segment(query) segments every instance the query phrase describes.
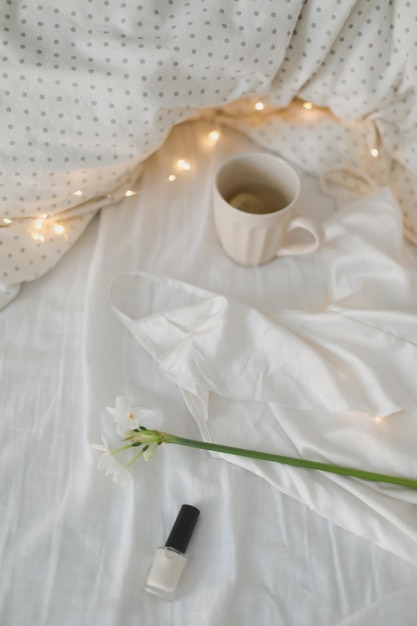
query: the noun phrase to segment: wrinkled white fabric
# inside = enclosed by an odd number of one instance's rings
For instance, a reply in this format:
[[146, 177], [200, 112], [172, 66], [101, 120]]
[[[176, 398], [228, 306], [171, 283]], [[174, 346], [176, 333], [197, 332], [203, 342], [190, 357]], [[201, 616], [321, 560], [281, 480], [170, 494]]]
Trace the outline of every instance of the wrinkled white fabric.
[[[415, 375], [417, 360], [417, 284], [414, 264], [401, 254], [401, 221], [398, 207], [388, 189], [337, 212], [325, 223], [326, 241], [322, 251], [327, 272], [327, 305], [317, 311], [280, 309], [262, 312], [223, 295], [217, 295], [179, 281], [142, 274], [116, 280], [113, 291], [114, 303], [121, 289], [136, 289], [140, 302], [160, 302], [158, 310], [141, 311], [143, 317], [132, 319], [115, 306], [115, 312], [157, 362], [161, 373], [178, 385], [204, 437], [216, 442], [336, 463], [382, 473], [416, 477], [417, 469], [413, 439], [417, 402]], [[274, 465], [250, 459], [227, 457], [231, 461], [256, 473], [332, 521], [417, 564], [417, 533], [414, 522], [417, 492]]]
[[[160, 448], [150, 463], [139, 463], [132, 468], [132, 485], [125, 489], [116, 485], [96, 467], [100, 456], [92, 447], [104, 431], [112, 447], [120, 444], [104, 407], [112, 405], [118, 393], [131, 397], [134, 403], [160, 411], [164, 429], [190, 438], [200, 438], [199, 428], [186, 407], [178, 386], [159, 372], [156, 360], [135, 341], [113, 312], [108, 301], [109, 285], [118, 274], [140, 270], [157, 276], [170, 276], [243, 303], [265, 314], [280, 309], [322, 312], [329, 304], [330, 269], [325, 257], [326, 248], [302, 258], [281, 258], [259, 268], [245, 268], [235, 264], [221, 251], [212, 217], [210, 193], [214, 171], [223, 160], [236, 153], [257, 148], [244, 134], [203, 123], [178, 126], [146, 165], [139, 194], [101, 212], [55, 269], [32, 283], [22, 285], [20, 295], [0, 312], [0, 503], [0, 549], [3, 581], [0, 587], [0, 623], [9, 626], [73, 626], [81, 623], [90, 626], [194, 626], [197, 619], [203, 626], [336, 626], [351, 618], [354, 626], [417, 624], [417, 607], [412, 598], [417, 586], [417, 566], [331, 522], [294, 498], [294, 483], [291, 477], [291, 497], [260, 476], [198, 450], [176, 446]], [[189, 560], [175, 603], [161, 602], [141, 590], [156, 547], [164, 542], [180, 506], [185, 502], [198, 505], [202, 512], [187, 552]], [[409, 412], [403, 412], [374, 423], [368, 416], [348, 414], [329, 435], [329, 460], [352, 462], [358, 441], [368, 443], [364, 466], [375, 460], [375, 469], [381, 470], [379, 459], [381, 426], [396, 446], [402, 436], [406, 456], [417, 436], [410, 436]], [[154, 312], [196, 304], [196, 295], [165, 286], [140, 299], [133, 275], [114, 283], [114, 300], [135, 320]], [[415, 275], [414, 263], [407, 268], [403, 253], [387, 266], [397, 285], [394, 298], [381, 287], [372, 293], [386, 311], [407, 306], [407, 284]], [[281, 428], [281, 439], [293, 454], [314, 455], [321, 424], [311, 415], [294, 422], [288, 436]], [[318, 181], [302, 172], [301, 210], [322, 221], [332, 215], [337, 202], [321, 193]], [[210, 394], [210, 415], [220, 415], [221, 436], [234, 444], [241, 435], [235, 411], [227, 422], [215, 394]], [[259, 418], [253, 441], [242, 443], [267, 448], [271, 422], [251, 410], [251, 424]], [[340, 297], [353, 292], [353, 275], [345, 289], [341, 271], [332, 274]], [[180, 157], [189, 160], [192, 169], [181, 173], [173, 168]], [[207, 141], [212, 130], [221, 132], [218, 142]], [[417, 256], [416, 249], [404, 241], [404, 252]], [[311, 484], [312, 474], [306, 473], [303, 496]], [[357, 491], [347, 518], [357, 511]], [[399, 250], [394, 227], [395, 242], [388, 256]], [[290, 439], [299, 441], [300, 451], [293, 449]], [[396, 225], [398, 212], [391, 208], [390, 213]], [[266, 406], [266, 417], [277, 422]], [[330, 487], [327, 479], [319, 497]], [[209, 425], [217, 439], [214, 421]], [[356, 308], [351, 301], [341, 306]]]

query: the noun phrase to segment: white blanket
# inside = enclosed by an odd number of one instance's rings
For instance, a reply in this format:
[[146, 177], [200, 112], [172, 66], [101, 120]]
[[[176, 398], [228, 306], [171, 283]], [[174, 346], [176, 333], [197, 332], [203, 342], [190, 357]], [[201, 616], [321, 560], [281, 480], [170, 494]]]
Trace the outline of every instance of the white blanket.
[[[193, 626], [197, 620], [206, 626], [312, 626], [416, 625], [417, 566], [345, 529], [359, 509], [377, 495], [383, 515], [387, 512], [388, 490], [380, 485], [361, 487], [359, 481], [324, 479], [324, 475], [275, 467], [269, 481], [205, 451], [170, 446], [158, 450], [151, 462], [134, 465], [132, 485], [125, 489], [113, 484], [97, 467], [98, 455], [91, 447], [104, 429], [111, 445], [119, 445], [104, 410], [119, 393], [133, 398], [134, 403], [161, 411], [165, 429], [191, 439], [202, 436], [176, 384], [162, 374], [155, 359], [142, 349], [112, 311], [108, 296], [110, 286], [121, 273], [140, 271], [185, 282], [267, 314], [281, 310], [327, 312], [330, 284], [338, 288], [331, 296], [343, 308], [359, 309], [359, 303], [343, 298], [361, 291], [353, 276], [345, 282], [343, 266], [326, 262], [325, 251], [300, 258], [281, 258], [260, 268], [240, 268], [223, 254], [214, 230], [210, 193], [214, 169], [231, 154], [257, 149], [245, 136], [216, 127], [221, 135], [216, 143], [206, 143], [215, 126], [201, 123], [179, 125], [146, 165], [139, 194], [101, 212], [55, 270], [27, 285], [0, 315], [0, 470], [2, 584], [0, 588], [0, 623], [15, 626], [72, 626], [81, 622], [90, 626], [149, 625]], [[329, 461], [352, 462], [398, 472], [395, 462], [400, 438], [407, 459], [416, 437], [410, 435], [412, 415], [404, 411], [376, 422], [364, 414], [337, 416], [332, 432], [320, 432], [325, 415], [315, 412], [291, 422], [286, 408], [277, 417], [265, 406], [266, 422], [252, 412], [245, 428], [259, 418], [263, 430], [249, 444], [266, 450], [270, 444], [264, 430], [275, 433], [282, 422], [280, 443], [295, 454], [328, 456]], [[140, 591], [155, 550], [165, 540], [181, 503], [197, 504], [202, 513], [188, 550], [189, 561], [176, 602], [167, 605]], [[402, 249], [416, 250], [401, 240], [399, 210], [384, 201], [378, 205], [392, 234], [392, 245], [378, 257], [386, 260], [384, 280], [370, 284], [361, 270], [363, 291], [370, 294], [378, 310], [404, 309], [413, 285], [415, 266]], [[134, 319], [169, 308], [194, 304], [197, 298], [179, 290], [154, 290], [153, 300], [142, 300], [132, 278], [114, 282], [114, 300]], [[348, 215], [330, 224], [335, 202], [321, 193], [316, 179], [302, 173], [302, 210], [324, 222], [338, 248], [348, 244]], [[317, 506], [328, 502], [327, 487], [345, 500], [346, 519], [341, 528], [296, 499], [298, 488], [305, 503], [323, 484]], [[404, 504], [402, 491], [390, 490], [393, 519], [381, 518], [391, 548], [404, 546], [406, 525], [393, 532], [394, 521]], [[222, 412], [217, 433], [213, 417], [221, 406], [210, 403], [207, 425], [214, 437], [232, 443], [240, 436], [233, 413], [230, 435]], [[366, 241], [381, 241], [381, 228], [368, 228]], [[191, 164], [191, 170], [179, 172], [174, 166], [181, 157]], [[381, 459], [388, 436], [396, 453]], [[381, 287], [396, 276], [394, 297]], [[290, 442], [299, 441], [299, 451]]]

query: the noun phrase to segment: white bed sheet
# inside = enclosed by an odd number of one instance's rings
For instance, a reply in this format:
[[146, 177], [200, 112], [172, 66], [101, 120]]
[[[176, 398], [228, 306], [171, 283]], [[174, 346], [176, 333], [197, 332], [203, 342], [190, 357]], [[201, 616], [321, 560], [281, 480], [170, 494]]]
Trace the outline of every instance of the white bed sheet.
[[[210, 186], [215, 165], [233, 152], [255, 148], [247, 138], [225, 129], [216, 145], [203, 142], [212, 127], [204, 123], [176, 127], [166, 143], [148, 160], [142, 182], [144, 192], [102, 212], [53, 271], [23, 288], [17, 298], [1, 312], [0, 336], [2, 349], [0, 364], [1, 432], [0, 447], [1, 487], [0, 550], [3, 574], [0, 589], [0, 623], [6, 626], [87, 624], [94, 626], [179, 624], [267, 626], [416, 624], [417, 567], [324, 519], [253, 474], [202, 451], [172, 447], [159, 451], [152, 461], [135, 466], [133, 486], [123, 490], [97, 469], [97, 457], [91, 446], [107, 428], [104, 409], [119, 394], [130, 395], [142, 404], [161, 409], [168, 431], [199, 439], [199, 432], [175, 384], [162, 377], [155, 364], [112, 313], [108, 291], [113, 278], [126, 271], [139, 270], [168, 275], [241, 300], [260, 309], [275, 303], [302, 307], [303, 297], [315, 298], [316, 285], [304, 283], [302, 272], [289, 262], [288, 282], [276, 284], [273, 264], [250, 271], [232, 264], [223, 254], [216, 239], [210, 207]], [[143, 582], [155, 548], [163, 543], [181, 503], [198, 505], [202, 513], [189, 548], [190, 560], [176, 600], [169, 604], [142, 592]], [[303, 205], [322, 220], [334, 211], [334, 201], [322, 195], [316, 179], [303, 175]], [[176, 163], [181, 157], [192, 165], [189, 171], [176, 171]], [[169, 183], [168, 176], [174, 173], [177, 179]]]

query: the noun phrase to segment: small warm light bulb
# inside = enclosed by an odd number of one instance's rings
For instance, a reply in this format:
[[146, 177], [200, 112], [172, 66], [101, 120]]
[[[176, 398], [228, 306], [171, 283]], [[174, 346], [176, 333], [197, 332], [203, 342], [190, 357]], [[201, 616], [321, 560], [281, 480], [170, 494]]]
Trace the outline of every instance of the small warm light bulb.
[[172, 182], [176, 180], [176, 176], [174, 174], [170, 174], [172, 175], [169, 175], [168, 180], [170, 182]]
[[32, 236], [33, 239], [37, 241], [44, 242], [45, 238], [44, 236], [38, 233], [33, 233]]
[[83, 194], [82, 190], [78, 190], [74, 192], [73, 191], [72, 195], [77, 196], [82, 196]]
[[379, 416], [374, 416], [373, 419], [374, 422], [380, 423], [382, 420], [383, 419]]
[[35, 221], [34, 226], [35, 228], [39, 230], [41, 229], [43, 225], [43, 221], [40, 219], [39, 219]]
[[313, 108], [313, 104], [311, 102], [307, 101], [303, 103], [303, 108], [307, 110], [311, 110]]
[[127, 190], [124, 195], [126, 196], [124, 197], [130, 197], [136, 195], [137, 192], [132, 190]]
[[214, 130], [209, 133], [209, 139], [213, 141], [213, 142], [218, 141], [219, 137], [220, 139], [220, 134], [218, 131]]
[[256, 110], [261, 111], [264, 109], [264, 104], [261, 102], [257, 102], [254, 107]]
[[190, 164], [183, 159], [179, 159], [177, 162], [178, 167], [183, 170], [186, 171], [190, 170], [191, 167]]
[[8, 225], [12, 223], [12, 220], [8, 218], [3, 218], [3, 223]]
[[63, 234], [65, 231], [65, 227], [60, 224], [55, 224], [54, 229], [55, 233], [59, 234]]
[[372, 156], [372, 157], [377, 158], [379, 155], [379, 151], [375, 148], [374, 148], [370, 150], [370, 152]]

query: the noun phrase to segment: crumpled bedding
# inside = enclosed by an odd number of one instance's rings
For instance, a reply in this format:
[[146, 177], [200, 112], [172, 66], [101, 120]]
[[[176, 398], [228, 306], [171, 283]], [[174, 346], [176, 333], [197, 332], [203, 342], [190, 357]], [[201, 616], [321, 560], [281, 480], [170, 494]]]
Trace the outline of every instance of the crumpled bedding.
[[[417, 362], [417, 282], [414, 263], [402, 252], [399, 210], [389, 190], [383, 190], [336, 213], [324, 223], [326, 239], [322, 252], [322, 268], [330, 268], [323, 306], [315, 310], [289, 310], [278, 303], [275, 309], [262, 311], [224, 295], [217, 294], [180, 281], [140, 272], [118, 277], [112, 288], [111, 296], [116, 315], [155, 361], [161, 374], [177, 385], [205, 440], [332, 463], [406, 477], [417, 476], [414, 441], [417, 394], [414, 369]], [[223, 455], [228, 461], [248, 469], [333, 522], [416, 564], [415, 509], [417, 494], [410, 490], [325, 474], [314, 474], [261, 461]], [[304, 280], [314, 282], [316, 269], [304, 268]], [[130, 315], [123, 311], [123, 303], [129, 303]]]
[[[416, 176], [417, 62], [414, 31], [417, 9], [411, 2], [378, 3], [359, 0], [322, 2], [315, 0], [232, 2], [226, 7], [220, 1], [183, 3], [148, 0], [119, 3], [75, 1], [67, 5], [48, 0], [33, 7], [19, 0], [2, 8], [4, 50], [0, 110], [3, 123], [0, 144], [0, 306], [14, 298], [22, 282], [30, 281], [50, 270], [73, 245], [98, 209], [111, 205], [136, 192], [144, 161], [163, 143], [173, 126], [197, 116], [215, 118], [248, 134], [261, 145], [288, 158], [308, 172], [321, 175], [332, 168], [346, 185], [360, 188], [364, 182], [351, 175], [352, 167], [379, 184], [389, 184], [402, 209], [406, 235], [415, 242], [417, 230]], [[304, 109], [303, 102], [313, 103], [313, 109]], [[253, 108], [260, 99], [262, 110]]]
[[[258, 475], [203, 451], [177, 446], [160, 448], [151, 462], [134, 464], [132, 485], [125, 489], [111, 482], [97, 466], [99, 455], [91, 447], [105, 433], [111, 446], [119, 441], [105, 411], [119, 393], [131, 397], [135, 404], [160, 411], [165, 430], [185, 437], [200, 438], [199, 426], [187, 409], [178, 386], [160, 372], [154, 359], [138, 344], [110, 308], [109, 286], [118, 275], [139, 270], [195, 285], [266, 313], [280, 309], [324, 311], [331, 295], [341, 306], [359, 309], [353, 294], [371, 295], [376, 308], [404, 311], [416, 277], [415, 266], [416, 249], [401, 237], [401, 212], [384, 202], [384, 219], [376, 230], [365, 198], [359, 238], [366, 237], [374, 258], [373, 275], [385, 257], [384, 276], [392, 285], [385, 293], [381, 281], [345, 279], [353, 230], [347, 214], [331, 224], [332, 241], [343, 251], [340, 262], [330, 266], [325, 247], [309, 256], [280, 258], [260, 268], [244, 268], [232, 262], [220, 249], [212, 217], [210, 194], [213, 172], [226, 157], [257, 149], [243, 134], [219, 127], [220, 138], [208, 148], [206, 141], [216, 125], [202, 123], [179, 125], [146, 164], [140, 194], [123, 200], [123, 206], [104, 209], [54, 270], [22, 288], [18, 297], [0, 313], [0, 384], [1, 414], [0, 463], [2, 584], [0, 588], [0, 623], [15, 626], [72, 626], [81, 622], [90, 626], [195, 625], [196, 619], [208, 626], [312, 626], [416, 625], [417, 566], [329, 521]], [[341, 420], [326, 453], [330, 461], [375, 463], [375, 469], [395, 470], [396, 454], [380, 459], [388, 437], [413, 457], [415, 437], [408, 434], [415, 415], [403, 411], [378, 422], [362, 414]], [[165, 541], [175, 515], [183, 502], [199, 505], [201, 516], [188, 550], [189, 562], [175, 603], [164, 603], [141, 591], [155, 548]], [[135, 320], [173, 306], [193, 304], [186, 296], [178, 303], [179, 292], [161, 288], [152, 300], [137, 298], [139, 291], [120, 279], [113, 285], [117, 304]], [[321, 193], [316, 178], [301, 173], [303, 210], [323, 221], [330, 220], [337, 202]], [[320, 421], [293, 421], [293, 431], [283, 432], [281, 445], [289, 446], [297, 425], [304, 438], [295, 454], [314, 455], [320, 433]], [[241, 435], [232, 418], [230, 434], [213, 432], [213, 437], [235, 443]], [[346, 493], [346, 521], [360, 523], [361, 519]], [[297, 483], [314, 490], [320, 475], [310, 475]], [[179, 173], [172, 167], [181, 157], [189, 161], [192, 169]], [[259, 449], [269, 446], [267, 434], [260, 430]], [[390, 502], [400, 502], [401, 490], [390, 489]], [[363, 444], [369, 442], [365, 458], [359, 457], [358, 440]], [[295, 486], [283, 466], [280, 473], [287, 485]], [[384, 254], [377, 255], [377, 241], [384, 239]], [[387, 531], [388, 542], [402, 534], [403, 524], [394, 536]], [[167, 179], [174, 171], [177, 177], [172, 183]]]

